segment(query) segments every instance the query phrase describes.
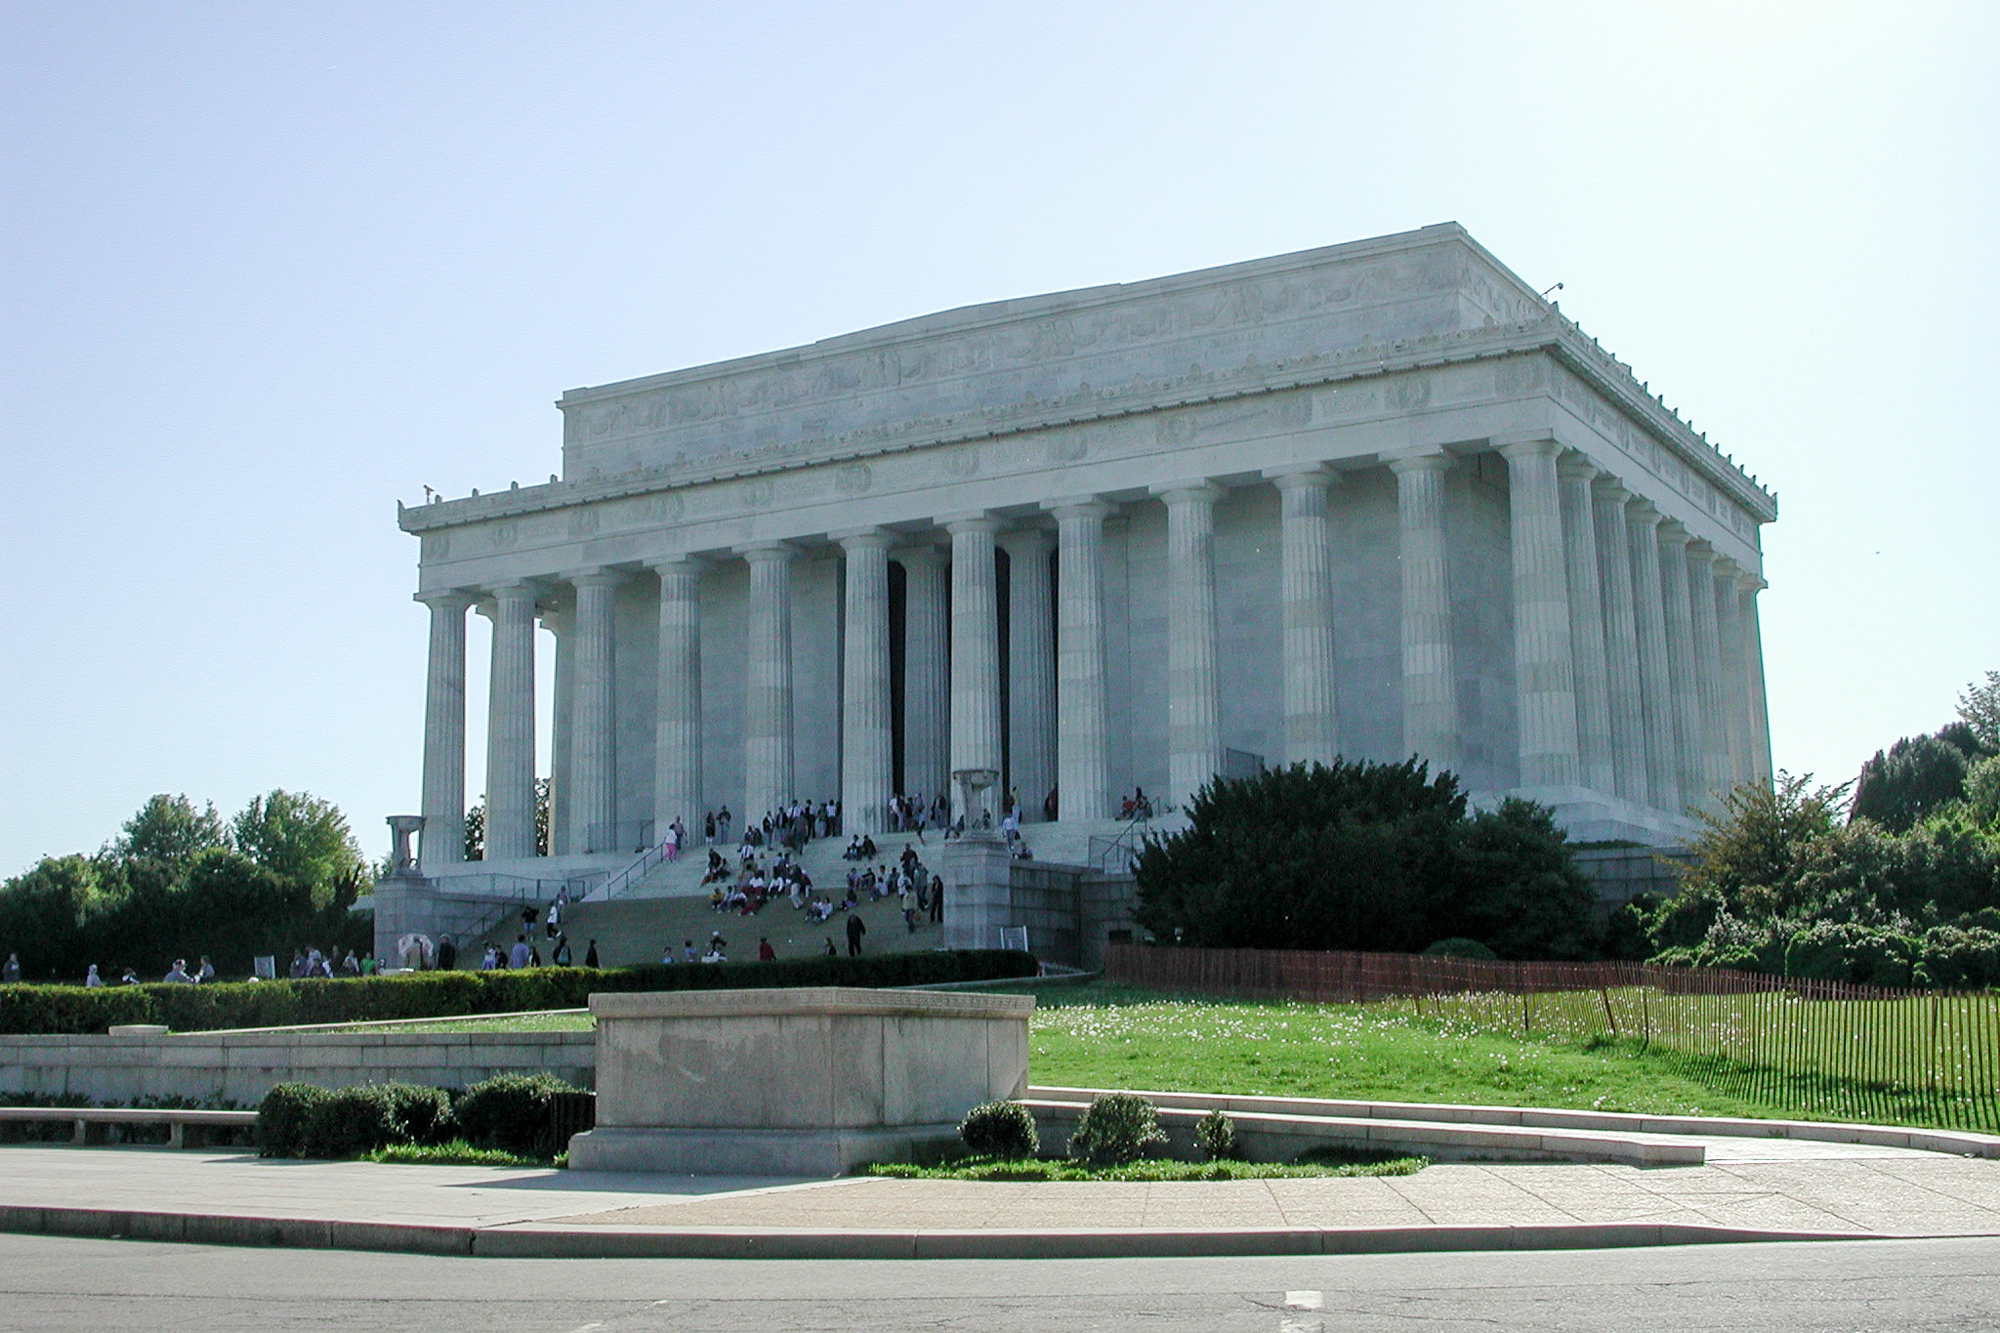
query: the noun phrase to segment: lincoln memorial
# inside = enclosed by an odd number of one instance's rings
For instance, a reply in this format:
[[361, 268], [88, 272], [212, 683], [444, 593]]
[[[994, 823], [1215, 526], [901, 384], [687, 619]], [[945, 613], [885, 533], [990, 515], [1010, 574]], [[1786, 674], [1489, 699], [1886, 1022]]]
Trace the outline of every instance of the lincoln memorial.
[[[937, 794], [959, 770], [995, 770], [1031, 822], [1057, 812], [1038, 845], [1104, 826], [1136, 789], [1171, 809], [1215, 775], [1314, 760], [1423, 758], [1457, 773], [1480, 801], [1518, 794], [1551, 806], [1574, 839], [1678, 844], [1721, 790], [1771, 773], [1758, 620], [1760, 526], [1776, 518], [1775, 498], [1456, 224], [1184, 274], [945, 311], [800, 347], [564, 393], [561, 475], [400, 510], [400, 527], [421, 540], [418, 598], [430, 616], [419, 867], [432, 878], [461, 874], [467, 801], [485, 793], [487, 871], [627, 864], [677, 817], [699, 833], [703, 813], [727, 805], [741, 824], [793, 800], [840, 800], [847, 832], [882, 829], [891, 793]], [[486, 772], [467, 776], [467, 670], [487, 672]], [[551, 752], [537, 754], [537, 629], [555, 636]], [[534, 786], [544, 772], [552, 781], [549, 857], [536, 856]]]

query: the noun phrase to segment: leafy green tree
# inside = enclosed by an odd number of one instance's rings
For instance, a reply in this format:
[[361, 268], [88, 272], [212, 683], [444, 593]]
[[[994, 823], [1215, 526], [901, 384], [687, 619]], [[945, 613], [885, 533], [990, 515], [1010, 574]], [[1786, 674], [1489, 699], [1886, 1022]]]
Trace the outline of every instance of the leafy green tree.
[[1699, 813], [1703, 829], [1690, 846], [1691, 860], [1680, 880], [1680, 892], [1657, 908], [1647, 924], [1656, 948], [1692, 948], [1701, 944], [1719, 915], [1766, 917], [1787, 912], [1799, 906], [1796, 885], [1815, 843], [1839, 827], [1848, 786], [1814, 786], [1811, 774], [1794, 775], [1781, 770], [1769, 786], [1754, 782], [1739, 785], [1726, 795], [1721, 811]]
[[[535, 782], [534, 828], [537, 855], [550, 855], [551, 807], [552, 778], [544, 777]], [[484, 795], [466, 812], [464, 835], [465, 860], [470, 861], [484, 859], [488, 807]]]
[[1962, 796], [1967, 764], [1965, 751], [1941, 734], [1899, 739], [1887, 752], [1879, 751], [1864, 764], [1855, 785], [1850, 818], [1869, 819], [1893, 832], [1905, 832], [1926, 814]]
[[1959, 699], [1958, 710], [1961, 721], [1970, 729], [1983, 752], [1989, 755], [2000, 755], [2000, 671], [1988, 671], [1982, 681], [1969, 686]]
[[0, 955], [16, 951], [21, 959], [24, 979], [80, 981], [90, 961], [105, 961], [86, 956], [90, 951], [92, 930], [122, 890], [118, 865], [77, 854], [56, 858], [45, 858], [25, 873], [0, 884]]
[[311, 795], [275, 789], [266, 796], [254, 797], [232, 823], [236, 847], [258, 865], [308, 886], [315, 906], [325, 906], [343, 891], [352, 902], [353, 890], [363, 878], [365, 862], [344, 815], [333, 804]]
[[1396, 764], [1346, 762], [1269, 770], [1253, 778], [1211, 780], [1189, 804], [1190, 828], [1144, 847], [1137, 867], [1138, 921], [1158, 937], [1198, 946], [1415, 951], [1442, 937], [1474, 936], [1505, 956], [1579, 956], [1588, 949], [1591, 891], [1571, 863], [1567, 842], [1543, 810], [1521, 801], [1472, 817], [1456, 778], [1413, 759]]
[[110, 853], [126, 860], [152, 859], [161, 863], [171, 874], [180, 875], [202, 852], [231, 845], [229, 831], [211, 802], [199, 811], [186, 795], [156, 794], [122, 827], [121, 836], [111, 844]]

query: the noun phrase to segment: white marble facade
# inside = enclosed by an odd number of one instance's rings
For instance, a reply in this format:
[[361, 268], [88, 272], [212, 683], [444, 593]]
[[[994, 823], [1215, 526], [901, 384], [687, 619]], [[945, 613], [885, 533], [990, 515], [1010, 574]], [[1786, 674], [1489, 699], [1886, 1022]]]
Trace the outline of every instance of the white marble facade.
[[[436, 874], [456, 860], [467, 792], [487, 791], [493, 860], [528, 857], [534, 774], [554, 774], [554, 854], [624, 856], [668, 821], [723, 806], [754, 817], [786, 799], [844, 799], [850, 828], [878, 827], [890, 791], [935, 792], [955, 768], [1001, 768], [1033, 818], [1054, 786], [1062, 819], [1103, 819], [1135, 787], [1177, 803], [1211, 774], [1255, 762], [1421, 756], [1454, 769], [1483, 798], [1518, 792], [1553, 805], [1576, 837], [1675, 842], [1718, 789], [1771, 772], [1758, 627], [1759, 527], [1777, 514], [1770, 495], [1454, 224], [1183, 275], [948, 311], [803, 347], [565, 394], [562, 479], [401, 510], [401, 527], [421, 538], [420, 593], [432, 616], [423, 785], [423, 866]], [[493, 621], [485, 780], [465, 774], [467, 610]], [[553, 755], [535, 755], [533, 637], [536, 623], [557, 635]]]

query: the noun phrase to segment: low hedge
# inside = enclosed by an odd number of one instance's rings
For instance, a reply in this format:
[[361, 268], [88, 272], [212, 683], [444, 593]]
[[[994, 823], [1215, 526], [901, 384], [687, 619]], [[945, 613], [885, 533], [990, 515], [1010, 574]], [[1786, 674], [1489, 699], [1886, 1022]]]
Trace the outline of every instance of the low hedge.
[[115, 1024], [152, 1023], [183, 1031], [417, 1018], [583, 1007], [590, 993], [819, 986], [892, 987], [1034, 976], [1038, 967], [1033, 956], [1020, 951], [974, 950], [753, 962], [598, 969], [545, 967], [510, 971], [439, 971], [404, 976], [180, 985], [152, 984], [96, 988], [28, 984], [0, 985], [0, 1034], [91, 1034]]
[[349, 1158], [394, 1145], [439, 1145], [461, 1135], [476, 1147], [501, 1149], [528, 1157], [555, 1153], [551, 1101], [556, 1094], [579, 1091], [551, 1074], [498, 1076], [468, 1087], [455, 1097], [435, 1087], [389, 1082], [327, 1089], [304, 1083], [281, 1083], [271, 1088], [259, 1106], [254, 1138], [261, 1156], [289, 1158]]

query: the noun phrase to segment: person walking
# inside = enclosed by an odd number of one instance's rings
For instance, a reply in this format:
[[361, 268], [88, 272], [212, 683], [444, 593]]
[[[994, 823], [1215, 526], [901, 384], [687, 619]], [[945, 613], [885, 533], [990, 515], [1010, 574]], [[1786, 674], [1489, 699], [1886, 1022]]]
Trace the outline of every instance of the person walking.
[[[593, 938], [589, 940], [584, 963], [585, 967], [595, 969], [600, 967], [597, 941]], [[668, 953], [671, 954], [671, 946]]]
[[18, 984], [21, 980], [22, 969], [17, 953], [9, 952], [4, 964], [0, 966], [0, 983], [9, 984]]
[[859, 957], [862, 953], [862, 938], [868, 928], [857, 913], [850, 913], [846, 925], [846, 931], [849, 957]]

